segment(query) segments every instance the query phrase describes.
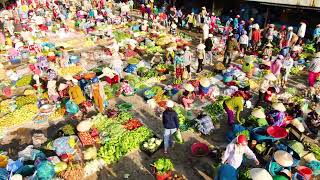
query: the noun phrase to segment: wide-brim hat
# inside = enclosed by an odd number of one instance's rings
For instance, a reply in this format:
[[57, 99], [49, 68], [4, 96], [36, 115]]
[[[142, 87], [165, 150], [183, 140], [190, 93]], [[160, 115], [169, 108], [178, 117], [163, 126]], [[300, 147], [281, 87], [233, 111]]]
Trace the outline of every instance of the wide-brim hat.
[[274, 46], [270, 43], [269, 43], [265, 46], [268, 47], [272, 47]]
[[174, 106], [174, 102], [172, 100], [168, 100], [166, 103], [166, 106], [170, 108], [173, 108]]
[[69, 81], [73, 79], [74, 78], [70, 75], [67, 75], [63, 77], [65, 80]]
[[211, 37], [209, 38], [213, 37], [213, 34], [209, 34], [208, 37]]
[[61, 83], [58, 88], [58, 91], [61, 91], [67, 88], [69, 86], [67, 84]]
[[92, 122], [88, 120], [85, 120], [81, 122], [77, 125], [77, 130], [80, 132], [85, 132], [89, 131], [92, 126]]
[[250, 170], [249, 169], [250, 175], [250, 176], [252, 179], [253, 180], [273, 180], [272, 176], [270, 174], [266, 169], [260, 168], [254, 168]]
[[200, 43], [197, 47], [197, 49], [201, 50], [205, 49], [206, 46], [204, 44]]
[[270, 74], [265, 75], [265, 79], [269, 80], [270, 81], [276, 81], [277, 80], [276, 76], [272, 73], [268, 73]]
[[263, 61], [262, 64], [267, 66], [271, 66], [271, 62], [269, 61]]
[[210, 81], [206, 78], [202, 78], [200, 81], [200, 85], [204, 87], [209, 87], [210, 85]]
[[286, 110], [285, 105], [284, 107], [283, 103], [274, 103], [272, 106], [272, 108], [276, 110], [281, 112], [285, 112]]
[[244, 59], [244, 61], [248, 63], [252, 62], [254, 57], [252, 56], [245, 56]]
[[315, 53], [315, 57], [318, 58], [320, 58], [320, 52], [316, 52], [318, 53]]
[[282, 150], [279, 150], [275, 152], [274, 155], [274, 160], [280, 165], [284, 167], [288, 167], [292, 166], [293, 162], [293, 158], [292, 155], [287, 152]]
[[192, 85], [188, 83], [189, 84], [185, 84], [184, 87], [184, 89], [190, 92], [194, 91], [194, 89], [193, 85]]
[[179, 50], [178, 49], [177, 54], [181, 55], [185, 53], [184, 52], [183, 50]]
[[265, 119], [266, 117], [265, 113], [262, 108], [258, 108], [260, 109], [256, 109], [252, 111], [251, 115], [257, 118], [261, 119]]
[[177, 25], [173, 23], [171, 26], [173, 28], [177, 28]]

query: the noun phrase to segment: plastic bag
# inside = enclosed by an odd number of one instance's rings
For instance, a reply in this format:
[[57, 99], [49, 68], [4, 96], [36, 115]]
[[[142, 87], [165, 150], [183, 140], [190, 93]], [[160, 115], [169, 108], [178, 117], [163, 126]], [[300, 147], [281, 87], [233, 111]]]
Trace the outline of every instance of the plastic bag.
[[41, 161], [37, 167], [37, 177], [40, 179], [51, 179], [55, 176], [55, 172], [54, 167], [49, 161], [42, 161], [42, 163]]
[[68, 100], [66, 104], [66, 111], [71, 114], [75, 114], [79, 111], [79, 107], [73, 102], [69, 100]]
[[180, 130], [177, 130], [174, 134], [175, 141], [180, 144], [183, 144], [184, 143]]
[[19, 160], [14, 161], [10, 159], [8, 163], [6, 168], [8, 172], [9, 171], [12, 171], [14, 173], [20, 168], [23, 166], [22, 159], [17, 159]]

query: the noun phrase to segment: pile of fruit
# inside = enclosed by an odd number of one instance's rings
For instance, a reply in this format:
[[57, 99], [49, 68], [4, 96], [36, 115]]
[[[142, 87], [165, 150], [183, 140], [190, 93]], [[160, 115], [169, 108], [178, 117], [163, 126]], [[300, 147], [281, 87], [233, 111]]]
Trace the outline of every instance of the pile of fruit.
[[136, 119], [132, 119], [128, 121], [124, 124], [124, 128], [128, 130], [134, 130], [144, 125], [138, 120]]
[[31, 95], [27, 96], [20, 96], [16, 98], [16, 102], [17, 108], [20, 108], [25, 105], [30, 104], [36, 104], [37, 100], [37, 97], [34, 95]]
[[28, 104], [24, 106], [23, 106], [19, 109], [4, 116], [0, 118], [0, 129], [5, 128], [9, 128], [15, 126], [22, 125], [22, 124], [33, 120], [38, 111], [38, 108], [36, 104]]
[[16, 82], [16, 86], [19, 87], [25, 86], [30, 84], [33, 78], [32, 79], [32, 75], [27, 75], [25, 76], [24, 76], [21, 78]]
[[60, 110], [57, 110], [49, 115], [48, 120], [50, 121], [59, 120], [63, 118], [66, 110], [62, 108], [58, 109]]
[[143, 143], [142, 150], [152, 153], [156, 151], [160, 146], [162, 142], [162, 140], [157, 138], [150, 138], [150, 139]]
[[6, 114], [11, 112], [12, 110], [11, 106], [12, 102], [12, 100], [10, 99], [6, 99], [8, 100], [4, 100], [0, 102], [0, 114]]
[[64, 76], [70, 75], [73, 76], [80, 73], [84, 71], [84, 68], [80, 66], [72, 66], [68, 67], [62, 68], [58, 70], [58, 74], [63, 77]]

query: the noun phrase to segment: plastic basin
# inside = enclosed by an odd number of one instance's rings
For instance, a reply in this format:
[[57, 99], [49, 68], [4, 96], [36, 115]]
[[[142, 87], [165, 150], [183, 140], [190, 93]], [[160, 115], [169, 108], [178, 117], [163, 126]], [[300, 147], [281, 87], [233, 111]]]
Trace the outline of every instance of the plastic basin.
[[275, 138], [283, 138], [287, 137], [288, 133], [285, 128], [274, 126], [270, 126], [269, 128], [268, 126], [267, 132], [269, 135]]
[[311, 179], [311, 178], [313, 174], [312, 168], [311, 170], [310, 168], [303, 166], [299, 166], [297, 169], [299, 173], [300, 174], [307, 180]]
[[192, 144], [191, 148], [191, 152], [193, 156], [204, 156], [208, 154], [209, 153], [209, 149], [208, 145], [200, 142], [195, 142], [197, 143]]

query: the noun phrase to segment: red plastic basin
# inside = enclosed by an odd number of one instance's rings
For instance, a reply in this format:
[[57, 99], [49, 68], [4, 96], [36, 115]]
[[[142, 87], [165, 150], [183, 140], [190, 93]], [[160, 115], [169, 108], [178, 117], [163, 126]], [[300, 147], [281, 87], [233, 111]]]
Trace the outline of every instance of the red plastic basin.
[[285, 138], [288, 134], [288, 133], [285, 128], [274, 126], [270, 126], [269, 128], [268, 126], [267, 132], [269, 135], [275, 138]]

